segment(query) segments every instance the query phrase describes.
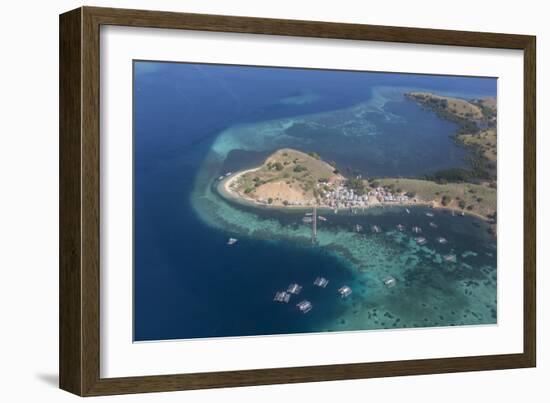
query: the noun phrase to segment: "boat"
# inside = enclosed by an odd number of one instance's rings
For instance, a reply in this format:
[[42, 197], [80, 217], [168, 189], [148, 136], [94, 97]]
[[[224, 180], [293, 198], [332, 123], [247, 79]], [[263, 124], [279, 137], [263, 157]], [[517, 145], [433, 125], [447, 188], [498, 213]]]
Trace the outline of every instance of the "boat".
[[225, 177], [227, 177], [231, 175], [233, 173], [231, 172], [227, 172], [225, 175]]
[[322, 277], [317, 277], [314, 282], [313, 284], [319, 287], [324, 288], [328, 285], [329, 281], [326, 278]]
[[464, 217], [465, 215], [464, 211], [463, 210], [460, 214], [461, 217]]
[[334, 210], [335, 215], [336, 214], [338, 214], [338, 210], [336, 207]]
[[296, 305], [301, 312], [305, 314], [306, 313], [307, 313], [311, 310], [313, 306], [312, 303], [306, 300], [303, 300]]
[[349, 296], [352, 292], [351, 288], [349, 286], [345, 285], [338, 289], [338, 291], [343, 299]]
[[430, 212], [426, 212], [426, 214], [425, 212], [426, 216], [430, 217], [434, 217], [434, 214]]
[[442, 244], [446, 244], [448, 242], [446, 238], [442, 237], [439, 237], [436, 239], [438, 243]]
[[406, 213], [409, 214], [410, 214], [410, 210], [407, 208], [405, 208]]
[[226, 176], [221, 176], [219, 177], [218, 178], [219, 182], [220, 181], [224, 179], [225, 177]]
[[296, 295], [300, 293], [303, 287], [296, 283], [293, 283], [288, 286], [287, 291], [288, 293]]
[[398, 231], [402, 231], [401, 232], [405, 230], [405, 226], [401, 224], [398, 224], [396, 227]]
[[383, 281], [384, 285], [389, 288], [391, 288], [395, 286], [396, 284], [396, 280], [394, 277], [390, 276], [389, 276], [383, 279]]
[[371, 228], [371, 232], [374, 233], [381, 233], [382, 231], [380, 226], [376, 225], [372, 225]]
[[311, 217], [303, 217], [302, 220], [304, 223], [311, 223], [313, 220], [313, 218]]
[[278, 291], [280, 292], [276, 292], [276, 293], [273, 300], [276, 302], [287, 303], [289, 302], [291, 295], [290, 293], [283, 291]]
[[321, 221], [328, 221], [326, 220], [328, 219], [323, 216], [318, 216], [318, 219]]
[[417, 226], [413, 226], [412, 228], [412, 232], [415, 233], [421, 233], [422, 231], [422, 229], [421, 228]]
[[231, 245], [235, 244], [238, 240], [239, 239], [233, 238], [229, 238], [228, 242], [227, 240], [227, 245]]
[[311, 216], [314, 214], [310, 212], [309, 213], [305, 213], [305, 216]]
[[426, 238], [422, 237], [417, 237], [419, 238], [415, 238], [416, 243], [419, 245], [423, 245], [427, 243], [427, 242]]
[[363, 229], [362, 225], [358, 224], [356, 224], [355, 227], [355, 231], [357, 232], [361, 232]]
[[444, 255], [443, 258], [446, 262], [456, 262], [456, 255], [452, 254], [446, 254], [448, 255]]
[[454, 210], [452, 210], [451, 213], [452, 216], [456, 216], [456, 214]]
[[438, 228], [438, 225], [436, 224], [437, 223], [431, 222], [429, 223], [430, 227], [434, 228]]

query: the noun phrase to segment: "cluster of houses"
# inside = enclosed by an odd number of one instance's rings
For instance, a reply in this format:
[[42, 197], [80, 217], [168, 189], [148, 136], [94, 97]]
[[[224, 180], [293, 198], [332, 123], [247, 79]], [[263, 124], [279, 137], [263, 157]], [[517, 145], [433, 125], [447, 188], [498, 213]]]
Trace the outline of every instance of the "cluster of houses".
[[378, 187], [364, 194], [357, 194], [354, 190], [349, 188], [344, 185], [338, 185], [332, 190], [320, 192], [321, 196], [321, 204], [334, 208], [343, 208], [368, 207], [370, 202], [387, 202], [404, 203], [410, 200], [407, 195], [395, 194], [387, 190], [382, 187]]

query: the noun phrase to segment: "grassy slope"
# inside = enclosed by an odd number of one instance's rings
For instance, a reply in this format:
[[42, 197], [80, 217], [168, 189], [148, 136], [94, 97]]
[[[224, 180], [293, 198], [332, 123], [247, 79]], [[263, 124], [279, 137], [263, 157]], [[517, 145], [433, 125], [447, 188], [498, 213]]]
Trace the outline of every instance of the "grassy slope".
[[495, 129], [491, 128], [476, 134], [461, 134], [457, 136], [458, 140], [467, 146], [474, 146], [480, 150], [483, 154], [489, 161], [496, 162], [497, 158], [497, 137]]
[[[497, 109], [496, 97], [488, 97], [481, 99], [475, 99], [470, 102], [458, 98], [446, 97], [424, 92], [414, 92], [408, 94], [408, 96], [423, 105], [438, 112], [443, 111], [443, 115], [449, 115], [466, 122], [473, 121], [481, 121], [486, 123], [490, 127], [484, 130], [471, 130], [472, 128], [468, 126], [462, 128], [456, 136], [456, 140], [466, 146], [475, 150], [476, 154], [482, 157], [475, 166], [482, 166], [484, 171], [489, 173], [489, 178], [496, 179], [497, 141], [496, 119]], [[446, 100], [446, 106], [429, 101], [434, 100], [438, 101], [443, 99]]]
[[[271, 196], [274, 204], [282, 204], [284, 197], [276, 197], [276, 193], [292, 195], [298, 195], [305, 200], [315, 200], [314, 191], [319, 179], [343, 180], [340, 175], [333, 175], [334, 168], [325, 162], [300, 151], [286, 148], [277, 151], [266, 159], [264, 163], [258, 170], [244, 174], [237, 183], [237, 191], [245, 194], [249, 197], [257, 199], [261, 198], [266, 199]], [[301, 167], [304, 169], [297, 172], [295, 167]]]
[[431, 93], [411, 92], [410, 95], [415, 98], [425, 100], [430, 99], [441, 100], [443, 99], [447, 101], [447, 111], [461, 118], [466, 118], [483, 119], [483, 114], [481, 108], [465, 100], [457, 98], [436, 95]]
[[[497, 193], [496, 189], [483, 185], [479, 185], [466, 183], [460, 183], [438, 184], [431, 181], [415, 179], [391, 178], [385, 178], [376, 180], [383, 186], [394, 185], [395, 189], [400, 189], [404, 192], [412, 192], [416, 193], [417, 197], [423, 201], [440, 203], [443, 196], [446, 195], [450, 197], [451, 201], [447, 207], [459, 209], [459, 200], [455, 199], [458, 197], [466, 203], [466, 206], [472, 206], [471, 212], [485, 217], [489, 214], [493, 214], [496, 210], [496, 203]], [[478, 198], [483, 199], [478, 202]]]

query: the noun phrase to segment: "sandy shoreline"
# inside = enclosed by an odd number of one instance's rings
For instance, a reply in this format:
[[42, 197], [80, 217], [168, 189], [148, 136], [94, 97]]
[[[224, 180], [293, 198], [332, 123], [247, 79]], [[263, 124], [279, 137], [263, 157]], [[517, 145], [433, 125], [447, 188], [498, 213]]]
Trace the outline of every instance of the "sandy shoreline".
[[[266, 203], [260, 203], [256, 200], [236, 192], [230, 187], [233, 182], [239, 179], [242, 175], [259, 170], [262, 167], [258, 167], [237, 172], [224, 179], [220, 180], [216, 187], [217, 191], [222, 197], [230, 199], [238, 203], [248, 206], [252, 206], [258, 208], [262, 208], [276, 210], [309, 210], [314, 206], [299, 206], [293, 205], [285, 206], [264, 204]], [[328, 207], [317, 206], [320, 209], [333, 210]]]

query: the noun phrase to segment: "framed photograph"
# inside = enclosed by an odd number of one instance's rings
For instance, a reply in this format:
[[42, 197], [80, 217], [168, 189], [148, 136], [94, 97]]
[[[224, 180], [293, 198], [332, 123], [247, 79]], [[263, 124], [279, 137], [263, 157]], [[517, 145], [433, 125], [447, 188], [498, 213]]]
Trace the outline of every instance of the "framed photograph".
[[535, 40], [534, 36], [84, 7], [60, 15], [60, 388], [82, 396], [533, 367], [536, 361], [535, 292]]

